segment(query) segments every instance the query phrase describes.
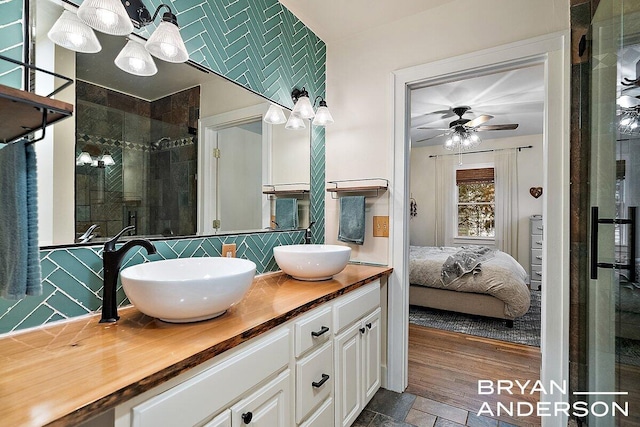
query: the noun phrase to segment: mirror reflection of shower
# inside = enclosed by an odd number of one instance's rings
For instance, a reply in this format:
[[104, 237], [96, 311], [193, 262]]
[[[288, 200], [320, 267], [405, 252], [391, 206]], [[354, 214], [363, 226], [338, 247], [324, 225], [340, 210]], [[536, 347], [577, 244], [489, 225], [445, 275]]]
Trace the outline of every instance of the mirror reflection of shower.
[[170, 141], [170, 138], [168, 137], [163, 137], [155, 141], [153, 141], [150, 143], [152, 152], [153, 151], [156, 151], [161, 149], [163, 148], [162, 143], [165, 141]]

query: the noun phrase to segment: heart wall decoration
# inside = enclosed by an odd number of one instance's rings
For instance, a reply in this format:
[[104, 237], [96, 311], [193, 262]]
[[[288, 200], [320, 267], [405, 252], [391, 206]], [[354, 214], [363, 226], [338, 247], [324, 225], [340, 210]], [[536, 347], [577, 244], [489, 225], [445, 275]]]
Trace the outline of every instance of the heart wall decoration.
[[532, 196], [537, 199], [538, 198], [542, 195], [543, 191], [543, 188], [541, 187], [531, 187], [529, 191]]

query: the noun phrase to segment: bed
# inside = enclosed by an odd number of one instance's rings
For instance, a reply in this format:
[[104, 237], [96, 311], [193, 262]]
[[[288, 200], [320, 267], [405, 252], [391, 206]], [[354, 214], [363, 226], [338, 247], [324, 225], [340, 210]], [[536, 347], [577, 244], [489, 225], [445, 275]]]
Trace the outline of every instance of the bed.
[[501, 251], [484, 247], [432, 247], [410, 246], [409, 272], [410, 290], [409, 303], [413, 305], [463, 313], [505, 319], [508, 326], [512, 327], [514, 319], [523, 315], [528, 311], [530, 303], [530, 295], [527, 283], [527, 274], [523, 267], [511, 256]]

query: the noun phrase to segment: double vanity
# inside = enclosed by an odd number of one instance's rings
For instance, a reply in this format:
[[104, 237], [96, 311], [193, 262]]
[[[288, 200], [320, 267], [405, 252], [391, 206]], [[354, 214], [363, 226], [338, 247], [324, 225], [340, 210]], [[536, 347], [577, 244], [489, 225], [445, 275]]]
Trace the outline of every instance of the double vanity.
[[0, 338], [0, 412], [6, 425], [85, 425], [140, 426], [174, 425], [239, 426], [305, 426], [350, 425], [380, 386], [381, 348], [381, 300], [391, 268], [350, 264], [330, 280], [310, 282], [295, 279], [282, 272], [257, 276], [242, 300], [215, 319], [191, 323], [169, 323], [144, 315], [134, 306], [120, 310], [120, 320], [113, 324], [98, 323], [99, 315], [63, 322]]

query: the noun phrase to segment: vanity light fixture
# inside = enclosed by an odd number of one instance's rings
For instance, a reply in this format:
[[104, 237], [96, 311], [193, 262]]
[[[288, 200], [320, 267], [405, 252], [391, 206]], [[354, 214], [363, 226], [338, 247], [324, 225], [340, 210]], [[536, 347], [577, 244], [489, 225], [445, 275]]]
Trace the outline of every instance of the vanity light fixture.
[[62, 14], [54, 24], [47, 34], [50, 40], [58, 45], [77, 52], [86, 53], [98, 53], [102, 48], [92, 28], [79, 19], [77, 15], [68, 10], [64, 10]]
[[157, 73], [157, 68], [153, 59], [149, 53], [139, 41], [129, 38], [126, 45], [120, 52], [115, 59], [114, 62], [120, 69], [131, 74], [141, 76], [151, 76]]
[[152, 15], [140, 0], [84, 0], [77, 11], [77, 17], [73, 17], [73, 12], [65, 10], [48, 33], [50, 39], [60, 46], [83, 53], [94, 53], [102, 49], [92, 29], [113, 35], [129, 35], [135, 28], [139, 28], [152, 24], [162, 9], [166, 9], [158, 25], [144, 45], [146, 55], [142, 54], [139, 47], [133, 44], [131, 36], [121, 52], [116, 60], [116, 65], [124, 71], [141, 76], [149, 76], [156, 73], [157, 69], [149, 54], [167, 62], [178, 63], [186, 62], [190, 57], [180, 34], [176, 16], [168, 5], [160, 4]]
[[294, 102], [294, 107], [290, 115], [294, 115], [303, 119], [310, 119], [314, 117], [315, 113], [311, 104], [308, 93], [304, 87], [301, 90], [294, 88], [291, 95]]
[[76, 160], [76, 166], [82, 166], [89, 165], [92, 167], [102, 167], [111, 166], [115, 164], [113, 157], [111, 156], [109, 152], [105, 152], [101, 156], [97, 157], [93, 157], [86, 151], [82, 151]]
[[314, 118], [312, 124], [316, 126], [321, 126], [323, 127], [334, 122], [334, 120], [328, 108], [325, 100], [320, 96], [315, 98], [314, 104], [320, 97], [319, 105]]

